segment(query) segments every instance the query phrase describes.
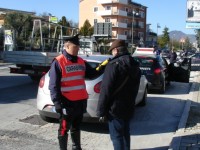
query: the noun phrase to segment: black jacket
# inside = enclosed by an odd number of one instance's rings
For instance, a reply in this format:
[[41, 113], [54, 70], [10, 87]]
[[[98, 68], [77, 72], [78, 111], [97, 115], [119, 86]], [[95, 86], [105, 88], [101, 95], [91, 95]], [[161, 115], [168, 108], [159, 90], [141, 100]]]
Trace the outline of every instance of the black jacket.
[[[97, 116], [101, 117], [106, 116], [109, 114], [116, 118], [125, 119], [129, 119], [132, 115], [134, 110], [135, 102], [136, 97], [138, 92], [140, 82], [141, 72], [139, 66], [139, 64], [128, 54], [124, 54], [116, 56], [108, 63], [108, 64], [105, 69], [105, 70], [102, 82], [101, 87], [100, 95], [97, 110]], [[113, 95], [117, 89], [123, 82], [127, 76], [129, 76], [128, 80], [125, 84], [117, 94]]]

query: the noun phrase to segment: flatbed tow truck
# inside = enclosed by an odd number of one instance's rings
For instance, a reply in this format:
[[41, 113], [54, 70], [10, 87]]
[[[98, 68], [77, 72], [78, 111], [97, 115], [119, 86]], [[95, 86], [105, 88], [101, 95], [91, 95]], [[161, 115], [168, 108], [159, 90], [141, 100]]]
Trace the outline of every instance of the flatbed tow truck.
[[[78, 33], [78, 29], [76, 28], [63, 27], [63, 26], [53, 23], [46, 22], [44, 23], [40, 20], [39, 19], [35, 19], [33, 23], [33, 27], [31, 36], [30, 41], [30, 45], [31, 46], [26, 49], [20, 50], [10, 50], [12, 51], [5, 50], [3, 53], [3, 61], [6, 63], [12, 63], [16, 65], [16, 67], [10, 67], [10, 73], [21, 74], [27, 74], [33, 80], [39, 80], [43, 74], [44, 74], [49, 70], [53, 59], [60, 54], [61, 54], [63, 47], [63, 29], [66, 28], [68, 29], [66, 30], [70, 30], [71, 35], [67, 35], [70, 36], [74, 35]], [[43, 34], [42, 27], [44, 25], [48, 26], [51, 25], [51, 28], [54, 28], [54, 32], [52, 37], [46, 38], [43, 37]], [[36, 36], [36, 32], [39, 32], [39, 36]]]

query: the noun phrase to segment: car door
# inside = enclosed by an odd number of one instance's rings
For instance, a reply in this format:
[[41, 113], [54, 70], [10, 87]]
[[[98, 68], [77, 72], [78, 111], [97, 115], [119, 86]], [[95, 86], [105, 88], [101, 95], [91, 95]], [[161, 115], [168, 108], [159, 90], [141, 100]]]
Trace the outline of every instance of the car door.
[[169, 79], [170, 81], [179, 82], [189, 83], [190, 74], [191, 68], [191, 58], [188, 58], [186, 63], [184, 63], [184, 65], [176, 63], [172, 64], [169, 64], [167, 68], [168, 70], [169, 75]]

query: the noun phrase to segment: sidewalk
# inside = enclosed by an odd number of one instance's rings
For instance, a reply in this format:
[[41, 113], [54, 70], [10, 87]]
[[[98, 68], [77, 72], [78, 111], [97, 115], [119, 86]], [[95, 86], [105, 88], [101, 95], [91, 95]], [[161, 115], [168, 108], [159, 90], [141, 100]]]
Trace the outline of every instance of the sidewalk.
[[184, 109], [183, 114], [179, 123], [178, 129], [177, 130], [170, 145], [169, 150], [200, 150], [200, 73], [198, 72], [197, 72], [194, 77], [193, 83], [190, 90], [189, 96]]
[[4, 63], [2, 59], [0, 59], [0, 66], [13, 65], [13, 63]]

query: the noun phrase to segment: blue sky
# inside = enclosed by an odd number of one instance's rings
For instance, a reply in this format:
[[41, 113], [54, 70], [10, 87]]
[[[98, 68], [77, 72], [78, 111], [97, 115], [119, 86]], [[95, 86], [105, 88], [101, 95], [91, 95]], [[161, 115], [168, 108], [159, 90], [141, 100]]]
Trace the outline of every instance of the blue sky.
[[191, 34], [195, 34], [195, 33], [193, 29], [187, 29], [185, 28], [186, 24], [186, 8], [187, 0], [136, 0], [134, 1], [148, 7], [147, 10], [147, 23], [150, 23], [152, 28], [154, 32], [157, 32], [157, 23], [159, 23], [161, 27], [161, 28], [158, 29], [158, 34], [161, 34], [165, 26], [169, 28], [169, 31], [176, 30], [181, 31], [185, 33]]
[[[148, 7], [147, 12], [147, 23], [151, 23], [151, 27], [154, 32], [157, 32], [157, 23], [159, 23], [161, 27], [158, 30], [158, 34], [161, 34], [164, 28], [164, 27], [168, 27], [169, 31], [176, 30], [183, 31], [184, 33], [191, 34], [195, 34], [194, 30], [192, 29], [187, 29], [185, 28], [186, 20], [186, 4], [187, 0], [133, 0], [136, 2]], [[76, 22], [78, 22], [79, 18], [79, 0], [56, 0], [58, 1], [52, 0], [0, 0], [0, 8], [17, 9], [17, 10], [32, 11], [36, 12], [37, 14], [41, 14], [45, 12], [50, 13], [55, 16], [56, 16], [60, 19], [62, 16], [66, 16], [67, 19]]]

